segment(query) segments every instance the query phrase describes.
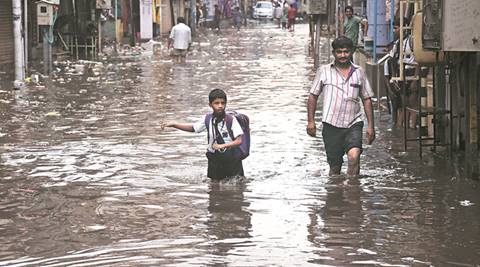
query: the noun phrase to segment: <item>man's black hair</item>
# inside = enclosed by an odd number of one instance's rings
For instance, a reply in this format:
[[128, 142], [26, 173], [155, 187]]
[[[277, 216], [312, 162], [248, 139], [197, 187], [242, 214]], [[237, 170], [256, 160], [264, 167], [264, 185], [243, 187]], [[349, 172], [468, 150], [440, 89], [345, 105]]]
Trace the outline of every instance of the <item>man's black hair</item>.
[[178, 17], [177, 19], [177, 23], [185, 23], [185, 19], [182, 17]]
[[224, 99], [226, 103], [227, 102], [227, 98], [226, 94], [223, 90], [219, 89], [213, 89], [209, 94], [209, 101], [210, 105], [215, 99]]
[[352, 11], [353, 14], [353, 7], [348, 5], [348, 6], [345, 7], [345, 12], [348, 10]]
[[353, 48], [353, 44], [352, 40], [344, 36], [342, 36], [337, 38], [332, 42], [332, 46], [333, 50], [340, 48], [347, 48], [350, 50], [354, 49]]

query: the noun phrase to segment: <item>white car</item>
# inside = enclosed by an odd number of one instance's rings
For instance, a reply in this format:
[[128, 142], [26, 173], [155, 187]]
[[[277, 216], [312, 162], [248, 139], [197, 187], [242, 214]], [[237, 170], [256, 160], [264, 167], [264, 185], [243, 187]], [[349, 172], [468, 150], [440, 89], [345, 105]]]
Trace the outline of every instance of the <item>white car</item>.
[[256, 19], [262, 18], [273, 19], [274, 8], [273, 7], [272, 3], [268, 1], [260, 1], [256, 3], [256, 4], [253, 11], [253, 18]]

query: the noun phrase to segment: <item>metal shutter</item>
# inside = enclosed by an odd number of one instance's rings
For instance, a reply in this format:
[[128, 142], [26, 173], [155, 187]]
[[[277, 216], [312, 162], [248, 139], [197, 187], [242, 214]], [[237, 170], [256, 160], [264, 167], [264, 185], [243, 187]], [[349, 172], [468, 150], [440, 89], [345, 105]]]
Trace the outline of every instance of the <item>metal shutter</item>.
[[0, 0], [0, 64], [5, 63], [13, 63], [14, 59], [14, 50], [13, 33], [12, 4], [12, 0]]

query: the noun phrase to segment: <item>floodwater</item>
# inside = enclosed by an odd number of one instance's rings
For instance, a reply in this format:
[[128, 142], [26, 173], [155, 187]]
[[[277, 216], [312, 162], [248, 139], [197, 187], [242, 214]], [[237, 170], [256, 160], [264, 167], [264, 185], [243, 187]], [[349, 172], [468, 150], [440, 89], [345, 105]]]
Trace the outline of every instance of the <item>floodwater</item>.
[[[428, 153], [421, 161], [414, 149], [403, 153], [400, 130], [391, 128], [390, 117], [383, 111], [377, 113], [377, 140], [373, 145], [365, 147], [360, 178], [347, 180], [344, 176], [329, 177], [322, 139], [306, 136], [306, 96], [313, 77], [313, 60], [308, 54], [308, 25], [299, 24], [294, 33], [285, 32], [268, 23], [258, 23], [240, 31], [224, 30], [218, 35], [208, 31], [200, 35], [185, 65], [172, 65], [163, 49], [137, 57], [107, 62], [100, 66], [88, 62], [82, 75], [76, 75], [69, 67], [59, 64], [52, 80], [17, 91], [3, 90], [1, 95], [0, 226], [0, 266], [480, 266], [480, 198], [478, 181], [462, 178], [460, 161]], [[228, 109], [244, 112], [251, 118], [252, 138], [251, 156], [244, 161], [246, 176], [215, 183], [206, 178], [205, 135], [160, 128], [163, 121], [195, 122], [208, 112], [208, 92], [214, 88], [224, 88], [228, 95]]]

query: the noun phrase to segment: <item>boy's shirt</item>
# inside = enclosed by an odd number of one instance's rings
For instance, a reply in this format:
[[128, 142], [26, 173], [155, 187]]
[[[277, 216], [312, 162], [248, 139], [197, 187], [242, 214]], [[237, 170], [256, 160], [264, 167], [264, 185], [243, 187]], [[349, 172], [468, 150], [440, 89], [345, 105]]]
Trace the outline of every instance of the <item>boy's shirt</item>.
[[[216, 151], [212, 147], [215, 140], [215, 131], [214, 127], [215, 127], [216, 120], [213, 116], [211, 121], [208, 130], [209, 136], [209, 142], [207, 150], [212, 153]], [[217, 127], [225, 143], [229, 143], [233, 141], [228, 132], [227, 126], [225, 120], [220, 120]], [[235, 116], [231, 116], [233, 117], [232, 124], [232, 128], [231, 128], [234, 138], [236, 138], [240, 135], [243, 135], [244, 133], [238, 121]], [[201, 117], [203, 118], [193, 125], [194, 130], [197, 134], [204, 131], [207, 130], [207, 127], [205, 123], [205, 117]]]

